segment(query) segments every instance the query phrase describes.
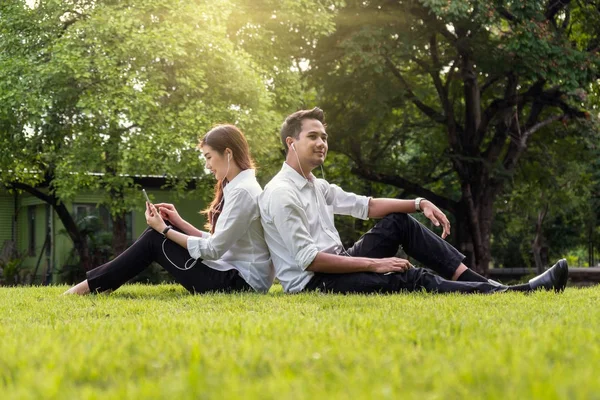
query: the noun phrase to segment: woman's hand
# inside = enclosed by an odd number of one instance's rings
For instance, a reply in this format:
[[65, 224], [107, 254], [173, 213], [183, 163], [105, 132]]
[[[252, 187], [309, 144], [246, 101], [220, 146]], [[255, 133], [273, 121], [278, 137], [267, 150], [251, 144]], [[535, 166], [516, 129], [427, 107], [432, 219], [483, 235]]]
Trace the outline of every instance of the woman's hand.
[[160, 214], [158, 212], [155, 206], [147, 202], [146, 203], [146, 209], [145, 214], [146, 220], [148, 225], [159, 233], [162, 233], [167, 226]]
[[173, 204], [165, 203], [159, 203], [154, 206], [159, 210], [160, 215], [163, 220], [168, 220], [171, 224], [171, 225], [175, 227], [182, 228], [184, 221], [178, 213]]

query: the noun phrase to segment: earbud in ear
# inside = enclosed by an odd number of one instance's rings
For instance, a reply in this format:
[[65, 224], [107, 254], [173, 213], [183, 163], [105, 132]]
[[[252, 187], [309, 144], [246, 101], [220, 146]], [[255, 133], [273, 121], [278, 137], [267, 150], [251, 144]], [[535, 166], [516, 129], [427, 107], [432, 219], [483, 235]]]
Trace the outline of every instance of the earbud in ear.
[[228, 161], [230, 161], [231, 155], [231, 153], [226, 154], [228, 155]]
[[292, 142], [291, 146], [294, 151], [296, 151], [295, 146], [294, 142], [293, 144]]

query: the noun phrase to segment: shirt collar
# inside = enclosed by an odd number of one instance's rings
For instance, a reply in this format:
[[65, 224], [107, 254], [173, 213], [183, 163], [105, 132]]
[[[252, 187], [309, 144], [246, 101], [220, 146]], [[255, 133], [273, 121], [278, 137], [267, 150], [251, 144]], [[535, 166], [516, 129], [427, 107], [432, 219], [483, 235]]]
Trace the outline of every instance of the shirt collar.
[[314, 182], [315, 176], [310, 172], [307, 179], [305, 178], [288, 164], [284, 162], [280, 173], [282, 176], [292, 181], [296, 185], [298, 189], [302, 189], [310, 182]]
[[238, 186], [244, 181], [251, 178], [255, 180], [255, 170], [253, 169], [247, 169], [242, 171], [231, 181], [223, 188], [223, 191], [224, 195], [225, 195], [236, 187]]

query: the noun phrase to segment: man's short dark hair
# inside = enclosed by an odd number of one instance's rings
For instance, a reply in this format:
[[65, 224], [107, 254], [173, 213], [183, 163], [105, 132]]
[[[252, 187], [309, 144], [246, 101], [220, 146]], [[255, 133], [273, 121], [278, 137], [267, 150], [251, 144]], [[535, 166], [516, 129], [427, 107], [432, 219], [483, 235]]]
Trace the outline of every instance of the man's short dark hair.
[[324, 112], [320, 108], [316, 107], [310, 110], [300, 110], [288, 116], [282, 125], [280, 133], [281, 140], [287, 154], [288, 147], [286, 143], [286, 138], [291, 137], [298, 139], [302, 128], [302, 121], [306, 119], [315, 119], [324, 124]]

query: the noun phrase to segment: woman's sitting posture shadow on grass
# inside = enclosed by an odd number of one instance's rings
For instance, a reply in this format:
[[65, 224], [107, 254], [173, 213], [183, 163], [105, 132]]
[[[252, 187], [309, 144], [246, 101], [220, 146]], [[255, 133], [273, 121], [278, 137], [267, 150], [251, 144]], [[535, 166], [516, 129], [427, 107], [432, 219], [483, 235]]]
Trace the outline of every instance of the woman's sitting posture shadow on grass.
[[87, 279], [68, 290], [64, 294], [83, 294], [115, 290], [149, 266], [153, 262], [157, 262], [191, 293], [245, 291], [266, 292], [272, 285], [274, 273], [260, 220], [257, 199], [262, 190], [256, 179], [247, 141], [241, 131], [233, 125], [219, 125], [206, 134], [198, 146], [202, 151], [206, 160], [206, 166], [215, 176], [217, 180], [214, 199], [207, 210], [209, 233], [202, 232], [181, 218], [174, 206], [166, 203], [154, 204], [146, 203], [145, 215], [149, 228], [144, 231], [133, 245], [113, 260], [88, 272]]

